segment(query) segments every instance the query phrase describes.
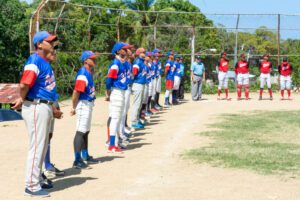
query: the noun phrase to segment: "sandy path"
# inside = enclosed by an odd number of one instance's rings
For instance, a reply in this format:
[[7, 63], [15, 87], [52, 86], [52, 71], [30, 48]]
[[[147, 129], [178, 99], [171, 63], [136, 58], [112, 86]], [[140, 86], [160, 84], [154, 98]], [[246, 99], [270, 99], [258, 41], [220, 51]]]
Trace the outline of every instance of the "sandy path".
[[[106, 137], [106, 123], [108, 108], [107, 103], [101, 98], [97, 100], [93, 116], [93, 126], [90, 135], [90, 153], [103, 162], [92, 166], [92, 169], [84, 170], [80, 172], [71, 168], [73, 159], [73, 150], [72, 143], [75, 126], [75, 118], [71, 118], [68, 114], [70, 107], [70, 102], [66, 101], [61, 104], [62, 108], [65, 113], [64, 119], [56, 122], [54, 137], [52, 143], [52, 159], [58, 168], [66, 169], [67, 175], [63, 178], [55, 180], [55, 187], [51, 193], [51, 199], [144, 199], [193, 199], [197, 200], [202, 199], [246, 199], [295, 200], [300, 199], [300, 181], [283, 177], [273, 176], [263, 176], [247, 170], [226, 169], [212, 167], [205, 164], [195, 164], [190, 161], [184, 160], [180, 156], [185, 150], [203, 145], [209, 145], [210, 139], [193, 135], [205, 129], [207, 124], [211, 123], [218, 114], [256, 110], [294, 110], [300, 107], [300, 99], [297, 95], [295, 100], [282, 102], [277, 99], [272, 102], [268, 101], [257, 102], [257, 97], [249, 102], [232, 100], [231, 102], [224, 101], [218, 102], [214, 96], [207, 96], [207, 100], [199, 102], [188, 102], [157, 114], [152, 119], [152, 124], [142, 131], [136, 133], [124, 155], [112, 155], [107, 153], [104, 144]], [[0, 123], [1, 158], [0, 173], [1, 180], [0, 199], [27, 199], [23, 195], [24, 169], [27, 145], [27, 135], [23, 121]]]

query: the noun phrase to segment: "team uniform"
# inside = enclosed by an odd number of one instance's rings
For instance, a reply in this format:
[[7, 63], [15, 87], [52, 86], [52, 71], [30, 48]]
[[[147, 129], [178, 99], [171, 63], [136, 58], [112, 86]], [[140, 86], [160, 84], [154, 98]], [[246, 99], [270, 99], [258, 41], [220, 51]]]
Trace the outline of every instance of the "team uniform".
[[118, 56], [116, 56], [116, 57], [113, 61], [109, 67], [106, 82], [106, 89], [112, 93], [110, 95], [109, 114], [111, 118], [109, 129], [110, 131], [110, 142], [108, 151], [111, 152], [118, 152], [116, 153], [122, 152], [119, 148], [117, 143], [116, 142], [118, 138], [117, 136], [120, 130], [120, 125], [124, 111], [125, 101], [125, 92], [128, 88], [127, 83], [126, 69], [124, 65]]
[[48, 146], [49, 136], [49, 128], [53, 115], [52, 104], [59, 98], [56, 89], [56, 83], [53, 71], [51, 65], [42, 57], [36, 53], [33, 53], [28, 59], [25, 65], [20, 83], [28, 85], [30, 89], [27, 94], [26, 99], [22, 107], [22, 116], [25, 122], [27, 128], [29, 139], [29, 147], [26, 168], [25, 186], [27, 191], [32, 192], [36, 192], [42, 189], [43, 180], [41, 174], [42, 170], [42, 166]]
[[288, 62], [282, 62], [281, 65], [278, 66], [278, 70], [280, 74], [280, 80], [281, 96], [283, 100], [284, 98], [284, 90], [287, 90], [289, 100], [291, 97], [291, 76], [293, 68]]
[[228, 98], [228, 75], [227, 75], [229, 67], [229, 61], [227, 59], [223, 58], [221, 58], [218, 64], [218, 79], [219, 83], [218, 88], [218, 97], [220, 100], [221, 91], [223, 87], [225, 92], [226, 98], [227, 100]]
[[172, 95], [172, 103], [174, 104], [178, 104], [178, 92], [180, 85], [182, 75], [181, 74], [181, 67], [179, 62], [175, 61], [174, 64], [176, 68], [175, 67], [174, 79], [174, 83]]
[[270, 74], [272, 67], [272, 63], [269, 61], [262, 61], [259, 68], [260, 70], [260, 99], [262, 99], [263, 90], [265, 85], [267, 85], [269, 91], [270, 99], [272, 99], [272, 95], [271, 82], [271, 78]]
[[235, 72], [237, 75], [237, 93], [238, 99], [241, 99], [242, 88], [244, 85], [245, 95], [245, 96], [248, 101], [249, 97], [249, 65], [247, 61], [239, 61], [238, 63], [237, 61], [235, 68]]
[[155, 106], [159, 109], [163, 107], [161, 105], [160, 107], [159, 100], [161, 89], [161, 84], [162, 70], [162, 66], [160, 61], [158, 60], [156, 61], [154, 61], [154, 63], [156, 67], [156, 80], [155, 93], [156, 91], [155, 98]]
[[174, 85], [174, 78], [176, 66], [174, 64], [172, 60], [168, 60], [165, 66], [166, 74], [167, 72], [166, 79], [166, 85], [165, 102], [165, 106], [169, 106], [169, 97]]
[[178, 62], [180, 63], [180, 69], [181, 79], [179, 88], [178, 97], [181, 101], [182, 100], [184, 99], [184, 75], [185, 67], [183, 63], [181, 62], [183, 61]]

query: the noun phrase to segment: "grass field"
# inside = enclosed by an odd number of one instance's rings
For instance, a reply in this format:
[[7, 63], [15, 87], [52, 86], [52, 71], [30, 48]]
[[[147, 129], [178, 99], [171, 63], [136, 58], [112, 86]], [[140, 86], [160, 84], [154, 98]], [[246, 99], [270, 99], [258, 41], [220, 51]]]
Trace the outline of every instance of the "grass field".
[[263, 174], [274, 174], [287, 175], [293, 178], [300, 178], [300, 111], [261, 112], [257, 111], [244, 114], [229, 114], [220, 116], [219, 122], [209, 125], [210, 131], [198, 133], [199, 135], [210, 137], [214, 142], [209, 146], [191, 150], [186, 153], [185, 157], [193, 159], [200, 162], [207, 162], [215, 166], [248, 169], [256, 171]]

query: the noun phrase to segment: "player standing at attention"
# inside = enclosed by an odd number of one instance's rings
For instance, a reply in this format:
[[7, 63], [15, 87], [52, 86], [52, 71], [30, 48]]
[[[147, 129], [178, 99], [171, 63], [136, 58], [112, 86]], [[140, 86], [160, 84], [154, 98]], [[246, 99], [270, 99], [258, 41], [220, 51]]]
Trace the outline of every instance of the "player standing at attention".
[[169, 97], [172, 91], [174, 84], [174, 79], [175, 69], [176, 67], [173, 62], [174, 58], [174, 53], [173, 51], [169, 51], [168, 54], [168, 60], [165, 66], [166, 85], [165, 102], [165, 107], [169, 107], [170, 105], [169, 101]]
[[178, 105], [179, 103], [178, 99], [178, 95], [181, 79], [181, 69], [180, 62], [179, 64], [180, 58], [182, 56], [178, 55], [175, 55], [175, 60], [174, 64], [176, 68], [175, 67], [174, 80], [174, 84], [172, 94], [172, 104], [174, 105]]
[[94, 108], [95, 93], [95, 89], [92, 70], [96, 65], [96, 56], [93, 52], [89, 51], [84, 51], [81, 56], [80, 61], [84, 64], [79, 70], [76, 76], [75, 82], [75, 86], [73, 91], [72, 100], [72, 108], [70, 114], [72, 116], [76, 114], [77, 119], [76, 124], [76, 133], [73, 141], [74, 149], [75, 159], [73, 163], [73, 167], [77, 169], [81, 169], [86, 168], [88, 164], [95, 164], [99, 162], [89, 155], [88, 148], [88, 136], [90, 132], [92, 116], [93, 106]]
[[259, 67], [260, 71], [260, 93], [259, 100], [262, 100], [262, 96], [265, 83], [266, 84], [267, 84], [268, 89], [270, 97], [270, 100], [273, 100], [271, 84], [271, 78], [270, 73], [272, 68], [272, 64], [269, 60], [268, 62], [269, 55], [265, 54], [263, 57], [263, 61], [261, 62]]
[[288, 95], [288, 99], [291, 100], [292, 100], [291, 95], [291, 76], [293, 68], [292, 65], [290, 65], [287, 59], [287, 57], [285, 57], [284, 56], [282, 64], [278, 66], [278, 70], [280, 75], [280, 80], [281, 96], [281, 100], [284, 100], [284, 91], [286, 88]]
[[221, 100], [221, 96], [220, 98], [222, 88], [224, 88], [226, 99], [226, 100], [230, 100], [230, 98], [228, 96], [228, 78], [227, 74], [229, 66], [229, 59], [227, 58], [227, 54], [228, 53], [224, 52], [222, 53], [221, 54], [221, 58], [219, 62], [217, 67], [218, 73], [218, 79], [219, 83], [218, 88], [218, 100]]
[[25, 195], [31, 196], [46, 197], [50, 196], [48, 192], [44, 189], [50, 189], [54, 186], [49, 182], [46, 182], [42, 177], [42, 167], [49, 141], [49, 128], [51, 120], [54, 117], [60, 119], [62, 116], [62, 112], [58, 110], [53, 106], [53, 102], [57, 101], [58, 97], [56, 87], [56, 83], [53, 71], [50, 63], [56, 59], [56, 46], [55, 41], [57, 40], [57, 36], [49, 34], [47, 31], [36, 32], [33, 38], [33, 43], [37, 51], [29, 57], [26, 62], [23, 70], [23, 74], [20, 83], [20, 97], [14, 103], [13, 109], [19, 109], [22, 105], [22, 116], [25, 122], [27, 128], [29, 139], [29, 147], [26, 167], [25, 190]]
[[237, 62], [235, 68], [235, 72], [237, 75], [237, 100], [241, 100], [242, 87], [244, 86], [246, 100], [250, 100], [249, 95], [249, 65], [247, 61], [246, 62], [246, 58], [245, 54], [241, 54], [240, 57], [240, 61]]
[[159, 103], [159, 99], [161, 90], [161, 82], [162, 72], [162, 68], [160, 60], [161, 54], [161, 50], [159, 49], [155, 49], [153, 50], [154, 56], [154, 60], [153, 62], [156, 67], [156, 87], [154, 89], [155, 94], [154, 97], [154, 104], [156, 109], [158, 110], [162, 109], [162, 107]]

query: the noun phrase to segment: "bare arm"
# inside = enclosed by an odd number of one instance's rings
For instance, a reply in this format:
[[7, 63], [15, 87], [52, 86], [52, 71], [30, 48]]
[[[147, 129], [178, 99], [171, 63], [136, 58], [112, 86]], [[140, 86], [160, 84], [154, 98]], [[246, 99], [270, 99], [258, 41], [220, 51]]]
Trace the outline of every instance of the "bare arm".
[[71, 115], [72, 116], [76, 114], [76, 111], [75, 110], [77, 106], [80, 94], [80, 92], [79, 92], [75, 90], [74, 89], [72, 96], [72, 108], [70, 113]]
[[20, 86], [20, 97], [13, 102], [12, 104], [16, 104], [11, 108], [14, 109], [20, 109], [22, 105], [22, 104], [26, 97], [29, 90], [29, 85], [28, 85], [21, 83]]

